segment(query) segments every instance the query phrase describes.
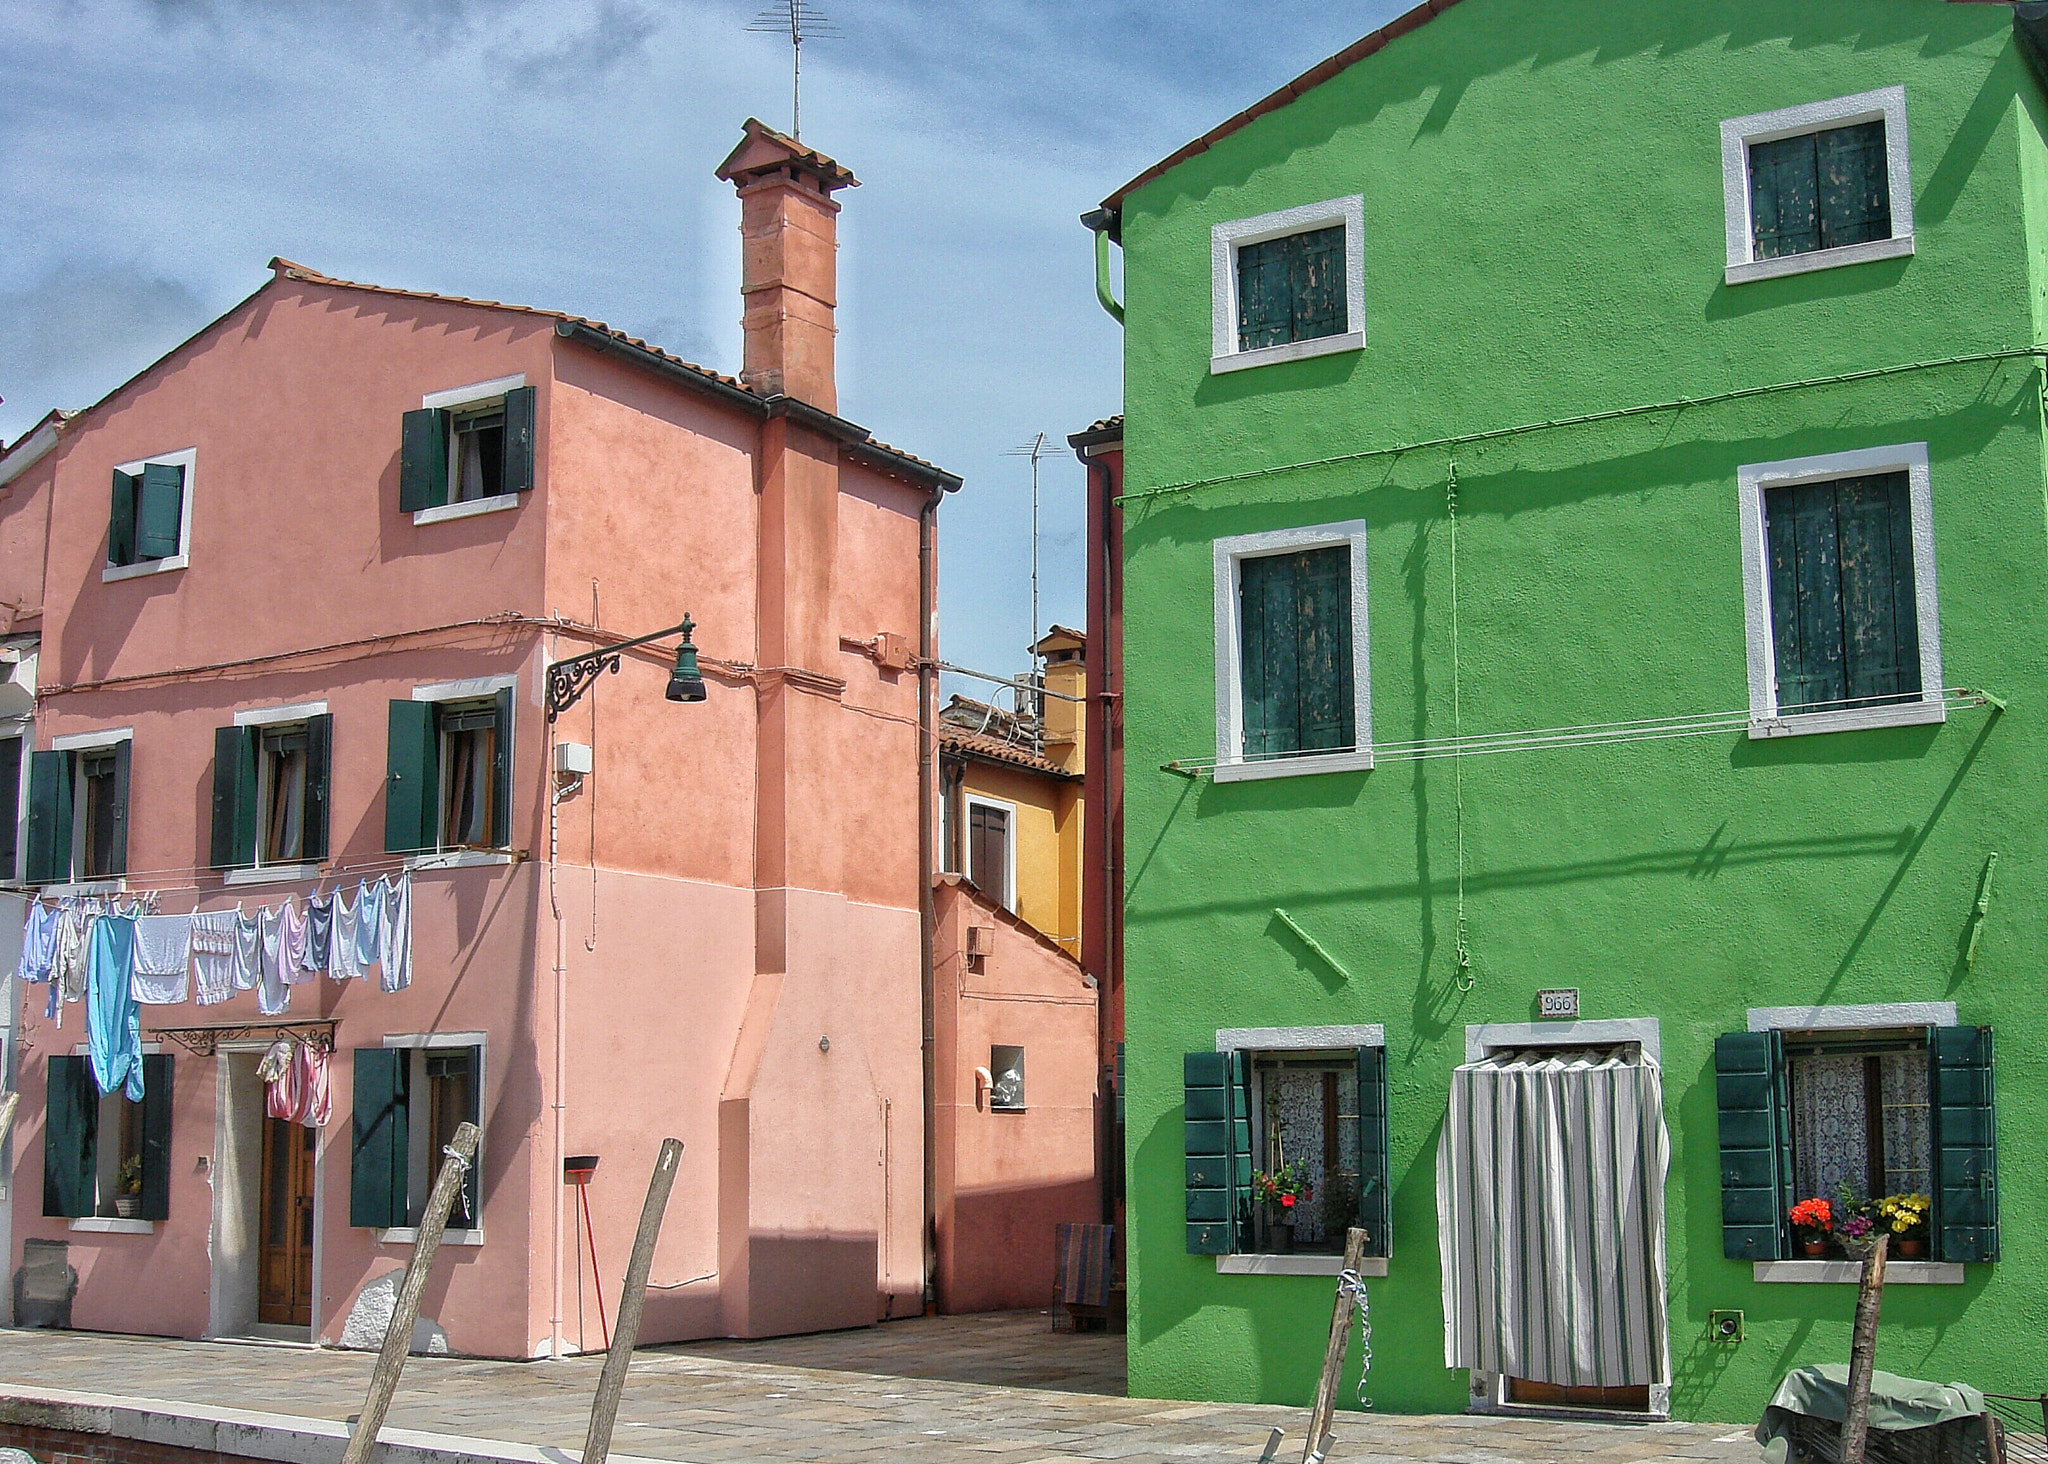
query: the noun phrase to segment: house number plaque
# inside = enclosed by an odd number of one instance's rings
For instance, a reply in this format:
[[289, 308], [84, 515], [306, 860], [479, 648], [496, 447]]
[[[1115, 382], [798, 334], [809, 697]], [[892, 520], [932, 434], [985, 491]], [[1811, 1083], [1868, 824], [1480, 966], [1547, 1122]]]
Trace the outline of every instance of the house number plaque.
[[1579, 994], [1577, 989], [1545, 989], [1538, 992], [1538, 1017], [1544, 1019], [1577, 1019], [1579, 1015]]

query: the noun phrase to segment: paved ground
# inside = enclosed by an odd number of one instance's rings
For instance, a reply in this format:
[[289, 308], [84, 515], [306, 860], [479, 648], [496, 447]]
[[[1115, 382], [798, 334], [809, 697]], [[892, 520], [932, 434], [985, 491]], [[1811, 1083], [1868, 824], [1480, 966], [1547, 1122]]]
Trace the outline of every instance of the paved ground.
[[[614, 1443], [617, 1452], [697, 1464], [846, 1461], [850, 1464], [1057, 1464], [1079, 1460], [1159, 1464], [1212, 1459], [1251, 1464], [1274, 1425], [1291, 1433], [1285, 1456], [1298, 1460], [1304, 1409], [1142, 1401], [1122, 1397], [1121, 1337], [1054, 1335], [1038, 1313], [905, 1321], [859, 1332], [759, 1342], [716, 1342], [644, 1350], [635, 1357]], [[306, 1348], [169, 1341], [77, 1333], [0, 1332], [0, 1396], [41, 1386], [344, 1421], [359, 1408], [371, 1365], [370, 1355]], [[1755, 1460], [1758, 1451], [1744, 1433], [1724, 1426], [1664, 1425], [1645, 1427], [1524, 1419], [1345, 1415], [1338, 1418], [1332, 1464], [1391, 1464], [1412, 1459], [1472, 1464]], [[416, 1357], [409, 1362], [389, 1422], [396, 1427], [574, 1449], [581, 1445], [600, 1358], [531, 1364]]]

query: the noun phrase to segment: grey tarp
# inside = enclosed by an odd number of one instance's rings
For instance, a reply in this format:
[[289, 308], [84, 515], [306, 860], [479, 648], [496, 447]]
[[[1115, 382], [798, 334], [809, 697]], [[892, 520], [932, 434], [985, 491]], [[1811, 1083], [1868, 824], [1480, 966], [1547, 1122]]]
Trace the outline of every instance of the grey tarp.
[[[1907, 1431], [1973, 1417], [1984, 1412], [1986, 1404], [1980, 1391], [1963, 1384], [1943, 1385], [1874, 1370], [1870, 1390], [1869, 1424], [1872, 1431]], [[1828, 1364], [1802, 1368], [1786, 1375], [1770, 1400], [1755, 1435], [1769, 1464], [1784, 1464], [1789, 1455], [1789, 1433], [1794, 1415], [1840, 1422], [1846, 1417], [1847, 1364]]]

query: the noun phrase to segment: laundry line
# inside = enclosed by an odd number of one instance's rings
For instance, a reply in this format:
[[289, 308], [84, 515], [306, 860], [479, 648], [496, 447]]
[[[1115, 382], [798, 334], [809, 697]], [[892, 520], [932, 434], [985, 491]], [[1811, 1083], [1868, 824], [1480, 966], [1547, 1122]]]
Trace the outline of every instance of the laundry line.
[[[405, 873], [428, 873], [466, 867], [497, 867], [524, 862], [530, 857], [521, 850], [487, 852], [508, 857], [484, 866], [464, 862], [474, 851], [465, 849], [411, 854], [395, 854], [353, 862], [328, 864], [316, 873], [303, 873], [303, 865], [291, 865], [271, 878], [248, 878], [244, 871], [259, 871], [265, 866], [237, 866], [231, 871], [239, 875], [231, 884], [221, 877], [229, 872], [214, 866], [184, 866], [125, 872], [79, 883], [93, 887], [85, 893], [130, 899], [146, 896], [196, 894], [200, 900], [241, 896], [244, 892], [271, 889], [281, 886], [344, 884], [354, 879]], [[33, 898], [55, 898], [44, 891], [37, 891]], [[121, 889], [102, 889], [119, 882]]]
[[[1772, 727], [1789, 734], [1797, 719], [1783, 714], [1763, 718], [1746, 709], [1680, 716], [1374, 744], [1365, 750], [1376, 763], [1465, 757], [1709, 736]], [[1308, 750], [1253, 759], [1182, 758], [1162, 763], [1159, 770], [1192, 778], [1212, 776], [1218, 767], [1268, 767], [1361, 751], [1355, 747]], [[2004, 700], [1985, 690], [1957, 686], [1907, 704], [1957, 710], [1987, 706], [2003, 711]], [[1833, 701], [1818, 710], [1802, 710], [1798, 718], [1900, 703], [1895, 695]]]

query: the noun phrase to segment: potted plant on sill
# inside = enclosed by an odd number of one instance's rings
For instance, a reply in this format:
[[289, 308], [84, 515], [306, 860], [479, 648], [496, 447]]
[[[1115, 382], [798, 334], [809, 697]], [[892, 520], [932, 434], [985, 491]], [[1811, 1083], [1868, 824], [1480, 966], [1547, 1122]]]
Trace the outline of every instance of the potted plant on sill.
[[1836, 1222], [1836, 1239], [1842, 1250], [1850, 1259], [1859, 1261], [1867, 1257], [1875, 1247], [1878, 1231], [1877, 1221], [1873, 1217], [1874, 1202], [1857, 1199], [1847, 1182], [1838, 1186], [1833, 1217]]
[[1253, 1176], [1253, 1190], [1265, 1208], [1268, 1242], [1274, 1254], [1292, 1254], [1295, 1218], [1301, 1205], [1312, 1197], [1312, 1190], [1300, 1165], [1293, 1161], [1285, 1161], [1271, 1171], [1256, 1171]]
[[141, 1183], [141, 1159], [139, 1155], [131, 1155], [122, 1161], [117, 1172], [115, 1206], [118, 1217], [124, 1219], [135, 1219], [139, 1216]]
[[1825, 1198], [1813, 1197], [1800, 1201], [1791, 1207], [1789, 1218], [1804, 1254], [1809, 1257], [1817, 1258], [1826, 1256], [1834, 1229], [1833, 1205]]
[[1922, 1259], [1926, 1256], [1931, 1206], [1931, 1197], [1920, 1194], [1901, 1194], [1884, 1197], [1875, 1202], [1876, 1217], [1891, 1233], [1896, 1255], [1901, 1259]]

